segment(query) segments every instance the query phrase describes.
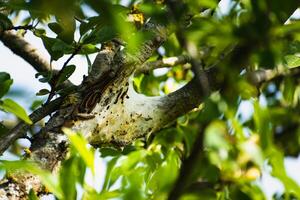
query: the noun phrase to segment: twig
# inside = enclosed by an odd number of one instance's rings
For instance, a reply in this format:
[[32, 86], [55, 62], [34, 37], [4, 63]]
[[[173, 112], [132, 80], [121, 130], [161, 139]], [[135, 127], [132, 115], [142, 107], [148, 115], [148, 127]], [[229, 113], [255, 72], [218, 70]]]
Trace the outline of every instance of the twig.
[[[0, 138], [0, 155], [17, 139], [21, 137], [23, 137], [26, 132], [30, 127], [31, 126], [23, 122], [20, 122], [4, 136]], [[54, 100], [48, 104], [36, 110], [31, 114], [29, 116], [33, 123], [35, 123], [42, 119], [46, 116], [58, 109], [60, 104], [62, 103], [63, 97], [61, 97]]]
[[68, 64], [76, 54], [80, 51], [81, 47], [82, 46], [77, 46], [79, 47], [76, 47], [74, 51], [68, 59], [67, 59], [63, 65], [62, 69], [58, 72], [55, 76], [57, 79], [54, 80], [51, 85], [52, 86], [47, 100], [45, 104], [48, 104], [51, 100], [55, 94], [55, 91], [57, 87], [57, 81], [59, 77], [60, 77], [63, 71]]
[[32, 25], [22, 25], [20, 26], [15, 26], [8, 29], [5, 31], [12, 30], [30, 30], [34, 28], [34, 26]]
[[[0, 39], [3, 43], [6, 46], [14, 53], [22, 58], [26, 61], [38, 72], [48, 72], [52, 71], [54, 75], [58, 73], [58, 71], [56, 70], [52, 70], [52, 69], [49, 63], [43, 56], [39, 54], [38, 50], [29, 43], [22, 37], [13, 33], [13, 31], [3, 31], [5, 32], [0, 32]], [[74, 85], [72, 83], [67, 81], [67, 82], [63, 83], [66, 84], [66, 87]], [[49, 85], [53, 86], [50, 82]]]
[[179, 55], [181, 56], [174, 57], [164, 58], [160, 60], [149, 62], [147, 62], [142, 65], [137, 69], [137, 73], [147, 73], [152, 70], [160, 68], [168, 67], [172, 67], [177, 65], [184, 64], [188, 63], [190, 61], [190, 57], [186, 55]]
[[256, 71], [247, 73], [246, 76], [249, 82], [254, 85], [257, 86], [261, 85], [263, 83], [270, 81], [274, 79], [286, 77], [291, 76], [300, 76], [300, 66], [285, 70], [269, 69], [260, 69]]

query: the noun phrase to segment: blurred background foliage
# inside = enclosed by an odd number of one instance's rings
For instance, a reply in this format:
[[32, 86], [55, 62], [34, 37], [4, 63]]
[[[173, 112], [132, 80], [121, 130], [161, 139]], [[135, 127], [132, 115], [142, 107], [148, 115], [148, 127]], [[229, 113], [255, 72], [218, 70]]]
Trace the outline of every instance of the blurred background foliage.
[[[126, 1], [112, 0], [67, 0], [63, 1], [55, 0], [12, 0], [0, 2], [0, 8], [4, 14], [0, 14], [0, 30], [13, 29], [15, 23], [31, 28], [17, 31], [19, 35], [31, 31], [42, 40], [45, 47], [51, 56], [51, 61], [57, 60], [65, 55], [78, 54], [87, 57], [87, 66], [92, 65], [88, 56], [99, 51], [99, 45], [117, 37], [124, 41], [126, 51], [138, 52], [138, 45], [150, 37], [143, 29], [143, 25], [149, 22], [164, 25], [171, 30], [168, 40], [157, 50], [149, 60], [155, 61], [163, 58], [187, 54], [200, 62], [203, 68], [217, 67], [222, 70], [225, 82], [220, 91], [214, 93], [197, 108], [178, 119], [162, 130], [121, 149], [111, 146], [94, 149], [88, 146], [80, 135], [65, 130], [71, 141], [71, 153], [64, 162], [58, 174], [54, 175], [40, 169], [36, 165], [23, 161], [1, 161], [1, 168], [6, 170], [9, 177], [9, 170], [23, 169], [39, 175], [49, 191], [59, 199], [126, 199], [130, 200], [153, 199], [168, 199], [169, 194], [178, 194], [176, 198], [184, 200], [209, 199], [267, 199], [258, 183], [265, 168], [284, 185], [284, 193], [275, 194], [273, 199], [300, 199], [300, 186], [285, 172], [284, 157], [298, 157], [300, 150], [300, 94], [299, 75], [280, 76], [257, 87], [250, 85], [242, 74], [260, 69], [269, 69], [284, 71], [299, 67], [300, 61], [300, 24], [297, 17], [290, 17], [299, 8], [299, 2], [295, 0], [254, 0], [226, 1], [227, 11], [222, 13], [220, 8], [221, 2], [214, 0], [195, 1], [191, 0], [178, 1], [172, 0], [130, 0]], [[191, 64], [185, 64], [166, 69], [158, 69], [145, 74], [136, 74], [134, 81], [136, 90], [148, 96], [165, 95], [178, 89], [191, 80], [194, 75]], [[9, 90], [12, 80], [6, 72], [0, 72], [0, 110], [7, 112], [13, 112], [19, 119], [30, 123], [25, 111], [12, 100], [3, 97]], [[59, 84], [69, 78], [77, 66], [64, 66], [54, 90], [58, 95], [64, 90]], [[16, 143], [8, 150], [17, 155], [30, 154], [28, 149], [24, 149], [20, 143]], [[95, 157], [100, 158], [106, 163], [106, 170], [95, 168]], [[53, 74], [37, 74], [41, 82], [52, 82]], [[95, 179], [102, 179], [103, 183], [93, 187], [86, 178], [88, 174]], [[0, 126], [0, 134], [5, 134], [8, 129], [3, 121]], [[19, 17], [21, 12], [28, 12], [28, 17], [20, 21]], [[49, 89], [38, 91], [38, 95], [48, 95]], [[41, 104], [41, 100], [32, 103], [33, 110]], [[34, 134], [41, 123], [34, 126], [29, 134]], [[36, 195], [31, 191], [29, 199], [37, 199]], [[55, 33], [56, 37], [49, 37], [49, 32]], [[179, 191], [175, 190], [178, 184], [182, 187]]]

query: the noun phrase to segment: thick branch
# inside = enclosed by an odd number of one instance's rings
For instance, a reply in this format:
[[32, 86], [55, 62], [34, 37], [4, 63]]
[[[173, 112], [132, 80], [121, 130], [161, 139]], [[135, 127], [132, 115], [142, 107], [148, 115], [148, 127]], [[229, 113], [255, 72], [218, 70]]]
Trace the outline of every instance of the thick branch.
[[[137, 66], [145, 62], [160, 45], [167, 38], [163, 28], [158, 28], [154, 26], [153, 29], [154, 37], [142, 44], [137, 52], [131, 53], [126, 52], [122, 53], [112, 49], [103, 49], [97, 57], [93, 65], [93, 71], [98, 73], [90, 74], [83, 82], [78, 91], [74, 96], [70, 95], [64, 99], [64, 103], [69, 102], [69, 104], [60, 107], [58, 112], [53, 115], [41, 132], [35, 135], [32, 141], [30, 159], [39, 163], [43, 168], [54, 171], [66, 155], [68, 142], [64, 134], [61, 134], [61, 127], [66, 126], [71, 128], [76, 131], [78, 127], [76, 125], [82, 127], [93, 128], [89, 134], [94, 134], [93, 130], [95, 125], [99, 127], [104, 124], [106, 119], [114, 116], [108, 113], [117, 114], [121, 112], [118, 107], [124, 103], [125, 95], [128, 90], [128, 82], [129, 76], [133, 73]], [[4, 183], [0, 185], [0, 195], [12, 195], [14, 197], [21, 197], [25, 199], [30, 188], [33, 188], [36, 192], [40, 192], [43, 188], [37, 176], [28, 174], [24, 174], [13, 183], [8, 180]], [[113, 129], [115, 135], [111, 141], [117, 143], [124, 143], [132, 141], [133, 137], [137, 137], [141, 134], [145, 134], [145, 129], [141, 132], [139, 127], [134, 128], [127, 124], [131, 130], [135, 130], [139, 132], [134, 132], [139, 135], [132, 135], [122, 136], [123, 133]], [[87, 119], [99, 119], [99, 114], [105, 111], [107, 111], [105, 118], [98, 125]], [[92, 113], [78, 113], [78, 106], [88, 107], [87, 111], [92, 109]], [[132, 116], [128, 115], [131, 119], [141, 117], [135, 112]], [[27, 180], [29, 175], [33, 181], [25, 183], [23, 180]], [[108, 104], [117, 106], [109, 108], [105, 108]], [[92, 137], [91, 143], [98, 140]], [[20, 127], [16, 127], [16, 129], [21, 129], [25, 126], [21, 125]], [[106, 73], [112, 71], [112, 76]], [[136, 108], [131, 103], [130, 108]], [[146, 117], [144, 121], [150, 121]], [[94, 103], [97, 106], [93, 109]], [[120, 126], [119, 130], [124, 127]], [[106, 132], [105, 128], [102, 132]], [[13, 195], [10, 191], [14, 191]], [[126, 119], [119, 116], [122, 119]], [[112, 125], [112, 128], [116, 127]]]
[[[72, 103], [69, 107], [61, 108], [49, 121], [42, 133], [35, 136], [32, 145], [32, 159], [41, 163], [42, 166], [48, 169], [53, 170], [56, 166], [64, 157], [67, 147], [67, 141], [65, 136], [59, 133], [61, 126], [68, 126], [74, 131], [81, 132], [92, 145], [99, 145], [106, 143], [124, 145], [130, 143], [136, 138], [144, 136], [160, 129], [179, 116], [188, 112], [199, 105], [211, 92], [221, 88], [222, 79], [216, 66], [206, 71], [201, 71], [199, 79], [205, 81], [200, 81], [194, 79], [180, 89], [168, 95], [160, 97], [148, 97], [135, 91], [131, 81], [131, 75], [138, 66], [143, 64], [161, 44], [167, 37], [167, 31], [162, 27], [155, 27], [153, 32], [156, 34], [154, 38], [141, 45], [138, 51], [130, 54], [125, 51], [124, 55], [113, 50], [111, 51], [103, 49], [98, 56], [93, 66], [93, 70], [98, 70], [99, 76], [91, 74], [83, 82], [78, 93], [79, 100]], [[76, 113], [78, 106], [83, 106], [88, 108], [86, 113]], [[109, 70], [113, 71], [113, 76], [101, 81]], [[109, 69], [103, 71], [103, 65]], [[114, 71], [114, 67], [121, 70]]]
[[38, 52], [36, 48], [35, 48], [22, 37], [15, 34], [11, 31], [5, 31], [1, 33], [0, 34], [0, 39], [3, 43], [6, 46], [12, 51], [16, 54], [21, 57], [34, 67], [34, 69], [38, 72], [47, 72], [51, 70], [51, 68], [49, 62], [42, 57]]
[[[210, 92], [215, 91], [222, 89], [222, 75], [217, 66], [201, 73], [200, 81], [196, 81], [195, 78], [186, 85], [180, 89], [162, 98], [163, 105], [160, 107], [165, 108], [166, 115], [168, 115], [169, 119], [174, 119], [179, 116], [186, 113], [192, 109], [198, 106], [203, 100]], [[288, 70], [283, 71], [279, 71], [275, 69], [271, 70], [265, 70], [261, 69], [253, 72], [250, 72], [245, 75], [250, 84], [257, 86], [263, 83], [270, 81], [274, 79], [279, 78], [290, 76], [300, 76], [300, 67], [296, 67]], [[203, 76], [207, 81], [202, 82]], [[207, 83], [210, 90], [207, 92]]]
[[135, 69], [136, 69], [146, 61], [153, 53], [157, 48], [161, 46], [162, 43], [166, 41], [169, 33], [169, 31], [166, 27], [152, 24], [148, 22], [145, 26], [145, 31], [149, 33], [152, 33], [153, 35], [152, 39], [148, 40], [139, 46], [136, 50], [137, 51], [127, 52], [126, 55], [126, 64], [129, 65], [134, 64]]
[[[200, 81], [194, 79], [180, 89], [168, 95], [160, 97], [148, 97], [144, 95], [136, 93], [131, 83], [127, 86], [121, 83], [116, 82], [117, 87], [109, 87], [104, 92], [101, 100], [90, 114], [95, 115], [93, 119], [76, 123], [73, 127], [74, 131], [79, 131], [83, 133], [90, 143], [97, 145], [105, 143], [115, 143], [123, 145], [132, 142], [135, 138], [144, 136], [149, 133], [157, 131], [178, 117], [197, 107], [211, 92], [222, 89], [223, 76], [217, 67], [201, 72]], [[248, 75], [254, 77], [261, 76], [263, 70], [259, 70]], [[274, 76], [266, 76], [263, 80], [267, 81], [271, 78], [282, 76], [282, 73], [275, 73]], [[294, 74], [299, 73], [297, 69], [293, 69]], [[291, 73], [286, 72], [289, 76]]]
[[[13, 33], [13, 31], [2, 31], [4, 32], [0, 32], [0, 39], [3, 43], [6, 46], [14, 53], [22, 58], [26, 61], [38, 72], [48, 72], [53, 71], [54, 75], [58, 73], [60, 71], [54, 70], [52, 70], [50, 65], [48, 61], [41, 55], [37, 52], [39, 51], [29, 43], [22, 37], [18, 35]], [[70, 81], [69, 82], [68, 80], [63, 83], [65, 87], [69, 87], [73, 85]], [[48, 83], [52, 86], [55, 86], [51, 83]]]
[[[90, 113], [94, 117], [88, 120], [75, 122], [72, 129], [77, 132], [81, 132], [88, 140], [92, 144], [97, 145], [113, 143], [123, 145], [130, 143], [136, 138], [145, 136], [147, 134], [157, 131], [181, 115], [186, 113], [200, 104], [206, 96], [206, 92], [205, 91], [206, 85], [196, 85], [196, 79], [194, 79], [182, 88], [175, 92], [165, 96], [157, 97], [148, 97], [142, 94], [138, 94], [135, 90], [130, 77], [129, 84], [122, 81], [124, 77], [119, 77], [120, 79], [116, 79], [113, 84], [107, 87], [105, 91], [103, 91], [101, 100]], [[203, 76], [207, 76], [212, 84], [215, 79], [213, 70], [203, 72]]]
[[[31, 145], [36, 148], [31, 148], [32, 153], [27, 155], [27, 159], [29, 159], [37, 162], [42, 168], [50, 170], [53, 172], [57, 171], [57, 167], [59, 166], [61, 161], [65, 158], [67, 151], [68, 144], [67, 137], [63, 134], [55, 132], [49, 132], [45, 133], [40, 133], [35, 135]], [[37, 175], [24, 172], [20, 172], [16, 171], [15, 173], [11, 173], [9, 177], [4, 179], [0, 181], [0, 199], [13, 199], [23, 200], [28, 199], [28, 194], [31, 189], [37, 194], [42, 195], [48, 193], [46, 188], [42, 185], [41, 181]]]

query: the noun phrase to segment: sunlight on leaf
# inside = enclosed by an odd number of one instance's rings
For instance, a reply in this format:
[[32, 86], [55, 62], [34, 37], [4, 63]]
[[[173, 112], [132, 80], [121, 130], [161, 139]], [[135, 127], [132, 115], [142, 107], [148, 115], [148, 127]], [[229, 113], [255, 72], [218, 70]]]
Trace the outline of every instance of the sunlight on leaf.
[[41, 180], [48, 190], [55, 194], [58, 198], [62, 198], [62, 192], [60, 188], [59, 189], [59, 184], [58, 177], [50, 172], [42, 169], [37, 165], [38, 164], [33, 162], [22, 160], [24, 161], [0, 161], [0, 167], [8, 171], [13, 171], [15, 172], [19, 170], [24, 171], [26, 171], [36, 175], [40, 177]]
[[63, 132], [67, 135], [72, 145], [80, 155], [86, 164], [92, 171], [94, 174], [94, 154], [92, 149], [87, 147], [87, 142], [82, 136], [82, 135], [72, 132], [70, 129], [64, 128], [63, 127]]
[[28, 116], [25, 110], [18, 104], [14, 101], [10, 99], [5, 99], [1, 101], [0, 102], [0, 109], [2, 109], [7, 112], [13, 113], [14, 114], [19, 118], [26, 122], [28, 124], [32, 124], [32, 122], [30, 118]]

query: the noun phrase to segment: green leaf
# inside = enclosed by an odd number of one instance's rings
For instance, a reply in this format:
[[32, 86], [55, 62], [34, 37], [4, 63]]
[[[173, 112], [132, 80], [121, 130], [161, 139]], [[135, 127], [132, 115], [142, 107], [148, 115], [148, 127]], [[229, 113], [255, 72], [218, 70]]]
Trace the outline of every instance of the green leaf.
[[40, 37], [45, 36], [46, 32], [45, 29], [34, 29], [34, 34], [38, 37]]
[[53, 193], [56, 197], [61, 198], [62, 198], [63, 195], [58, 183], [58, 177], [51, 173], [51, 172], [41, 169], [36, 163], [28, 161], [23, 160], [21, 161], [0, 161], [0, 167], [5, 169], [8, 171], [14, 171], [21, 170], [29, 172], [38, 176], [49, 191]]
[[96, 44], [105, 42], [110, 40], [116, 37], [117, 33], [115, 28], [112, 26], [103, 26], [98, 30], [94, 30], [90, 33], [86, 35], [83, 37], [82, 42], [85, 44], [89, 43]]
[[60, 51], [64, 53], [65, 54], [69, 54], [73, 53], [73, 49], [74, 49], [71, 45], [67, 44], [63, 41], [59, 39], [56, 39], [55, 43], [53, 44], [52, 49], [54, 51]]
[[197, 200], [201, 199], [210, 200], [214, 200], [218, 199], [216, 193], [213, 189], [208, 188], [206, 189], [201, 189], [196, 192], [192, 193], [185, 194], [179, 199], [182, 200]]
[[43, 77], [38, 80], [43, 83], [47, 83], [50, 82], [51, 78], [50, 80], [48, 77]]
[[118, 166], [114, 166], [110, 174], [110, 176], [109, 183], [107, 187], [109, 188], [122, 176], [128, 176], [131, 172], [132, 174], [132, 170], [136, 168], [137, 164], [146, 156], [146, 151], [144, 150], [138, 150], [140, 151], [136, 151], [132, 152], [126, 156], [122, 157], [120, 157], [120, 162]]
[[255, 124], [256, 129], [260, 137], [261, 146], [263, 150], [272, 147], [273, 140], [272, 139], [272, 134], [270, 122], [271, 122], [269, 113], [267, 109], [266, 108], [262, 108], [257, 101], [255, 102], [254, 103], [254, 116], [253, 116]]
[[115, 190], [111, 191], [103, 191], [98, 195], [98, 199], [104, 199], [102, 200], [107, 199], [111, 199], [119, 197], [122, 195], [122, 192], [118, 190]]
[[292, 68], [300, 66], [300, 57], [295, 55], [286, 55], [284, 58], [286, 65], [290, 68]]
[[205, 140], [204, 142], [207, 147], [215, 149], [219, 149], [223, 148], [225, 149], [229, 149], [230, 147], [228, 143], [225, 139], [227, 132], [226, 124], [224, 122], [220, 121], [214, 121], [208, 126], [205, 132]]
[[114, 158], [110, 160], [107, 164], [106, 172], [103, 186], [103, 191], [108, 191], [111, 185], [113, 185], [115, 182], [115, 180], [111, 179], [112, 173], [115, 166], [119, 158], [120, 157], [114, 157]]
[[59, 74], [61, 75], [58, 78], [57, 85], [59, 85], [68, 79], [74, 72], [76, 68], [76, 66], [74, 65], [70, 65], [66, 66], [61, 70]]
[[[58, 34], [57, 38], [61, 39], [63, 41], [68, 44], [71, 44], [73, 42], [74, 38], [74, 33], [76, 26], [74, 17], [70, 15], [62, 15], [61, 17], [57, 18], [57, 22], [58, 21], [60, 26], [62, 29], [63, 30], [59, 33]], [[56, 27], [57, 29], [59, 28], [57, 27]], [[60, 31], [58, 30], [57, 30], [55, 31]]]
[[30, 118], [28, 116], [25, 110], [18, 104], [12, 100], [10, 99], [4, 99], [4, 100], [0, 102], [0, 109], [3, 109], [4, 111], [9, 112], [14, 114], [19, 118], [26, 122], [28, 124], [32, 124], [32, 122]]
[[53, 72], [51, 71], [49, 72], [39, 72], [35, 74], [35, 78], [39, 78], [37, 77], [41, 76], [43, 77], [38, 80], [43, 83], [47, 83], [51, 81], [49, 80], [51, 80], [53, 76]]
[[149, 181], [148, 186], [150, 190], [155, 192], [156, 193], [169, 191], [170, 188], [176, 179], [178, 174], [178, 170], [180, 165], [179, 158], [178, 154], [174, 151], [170, 151], [167, 156], [165, 161], [159, 166], [157, 170], [155, 170]]
[[1, 13], [0, 14], [0, 27], [5, 30], [10, 28], [14, 26], [13, 25], [10, 19], [5, 15]]
[[57, 41], [59, 41], [58, 39], [47, 37], [42, 35], [41, 38], [45, 47], [50, 55], [51, 56], [51, 60], [57, 60], [63, 56], [64, 54], [62, 50], [53, 50], [52, 48]]
[[59, 176], [61, 187], [62, 190], [64, 195], [64, 199], [76, 199], [76, 189], [77, 173], [76, 158], [74, 157], [70, 157], [70, 158], [64, 161], [60, 171]]
[[81, 184], [82, 185], [84, 185], [84, 180], [86, 169], [86, 165], [84, 161], [81, 157], [77, 156], [76, 157], [76, 163], [75, 161], [74, 165], [76, 169], [76, 174], [77, 182]]
[[52, 60], [57, 60], [60, 58], [65, 54], [71, 54], [73, 51], [73, 47], [65, 42], [58, 38], [52, 38], [42, 35], [41, 38], [45, 47], [50, 55]]
[[272, 14], [276, 16], [278, 21], [281, 23], [287, 22], [285, 21], [292, 15], [295, 10], [295, 8], [299, 6], [299, 2], [296, 0], [288, 0], [284, 1], [278, 0], [273, 0], [272, 3], [268, 3], [268, 10], [269, 8], [272, 12]]
[[90, 186], [86, 184], [84, 187], [84, 192], [82, 198], [82, 200], [89, 200], [98, 199], [102, 200], [103, 199], [99, 198], [99, 194], [98, 193], [95, 189]]
[[286, 77], [288, 78], [285, 78], [282, 84], [282, 92], [284, 99], [289, 105], [296, 106], [298, 103], [299, 93], [300, 92], [296, 91], [299, 86], [297, 84], [297, 80], [296, 80], [292, 78]]
[[270, 148], [266, 153], [269, 157], [269, 161], [272, 167], [272, 175], [279, 179], [284, 185], [286, 189], [286, 192], [290, 193], [288, 194], [293, 194], [297, 195], [298, 198], [300, 198], [300, 186], [291, 178], [286, 174], [284, 163], [284, 156], [282, 152], [276, 149], [276, 147], [272, 147], [274, 148]]
[[123, 192], [122, 199], [125, 200], [139, 200], [144, 199], [143, 196], [144, 198], [145, 189], [142, 187], [138, 187], [144, 184], [144, 177], [141, 177], [140, 175], [144, 170], [143, 168], [139, 168], [135, 170], [137, 172], [135, 173], [131, 173], [124, 177], [124, 181], [128, 182], [128, 187], [124, 188], [123, 187], [122, 194]]
[[38, 93], [35, 94], [38, 96], [42, 96], [50, 93], [51, 92], [47, 89], [41, 89], [41, 91], [40, 89]]
[[0, 137], [3, 135], [8, 134], [6, 133], [10, 130], [0, 122]]
[[85, 34], [82, 38], [82, 40], [81, 40], [83, 44], [89, 44], [87, 43], [96, 44], [98, 43], [97, 40], [96, 30], [95, 29], [93, 30], [88, 34]]
[[82, 46], [79, 52], [79, 54], [90, 54], [98, 52], [99, 50], [95, 45], [91, 44], [86, 44]]
[[8, 73], [4, 72], [0, 72], [0, 98], [1, 98], [9, 91], [11, 84], [12, 86], [13, 81], [10, 77], [10, 75]]
[[192, 149], [192, 147], [194, 143], [197, 132], [191, 130], [195, 130], [188, 126], [181, 126], [183, 127], [178, 127], [177, 130], [180, 131], [181, 135], [183, 136], [183, 138], [185, 145], [186, 150], [185, 151], [186, 155], [189, 155]]
[[102, 147], [104, 148], [100, 148], [101, 157], [113, 156], [111, 157], [113, 157], [121, 155], [120, 151], [119, 151], [116, 149], [108, 147]]
[[38, 200], [39, 199], [35, 193], [33, 189], [30, 189], [28, 196], [29, 200]]
[[48, 26], [54, 33], [59, 34], [63, 31], [63, 28], [60, 26], [61, 25], [55, 22], [52, 23], [49, 23]]
[[37, 109], [38, 107], [42, 105], [44, 101], [42, 100], [36, 100], [31, 104], [30, 108], [32, 111]]
[[102, 27], [98, 32], [97, 30], [97, 39], [99, 43], [100, 43], [113, 39], [115, 36], [116, 38], [116, 31], [114, 27], [112, 26], [106, 26]]
[[256, 97], [258, 95], [258, 91], [257, 88], [247, 82], [248, 81], [242, 80], [244, 81], [239, 81], [238, 84], [238, 88], [240, 92], [241, 98], [244, 99], [248, 99], [252, 97]]
[[79, 29], [80, 31], [80, 35], [82, 36], [88, 31], [92, 29], [95, 24], [91, 23], [81, 22]]
[[0, 83], [4, 82], [5, 81], [10, 79], [10, 74], [9, 74], [5, 72], [0, 72]]
[[85, 163], [92, 171], [94, 174], [94, 155], [93, 150], [88, 148], [87, 145], [87, 141], [79, 134], [77, 134], [66, 128], [63, 128], [63, 132], [67, 135], [70, 141], [71, 145], [79, 154], [84, 161]]

